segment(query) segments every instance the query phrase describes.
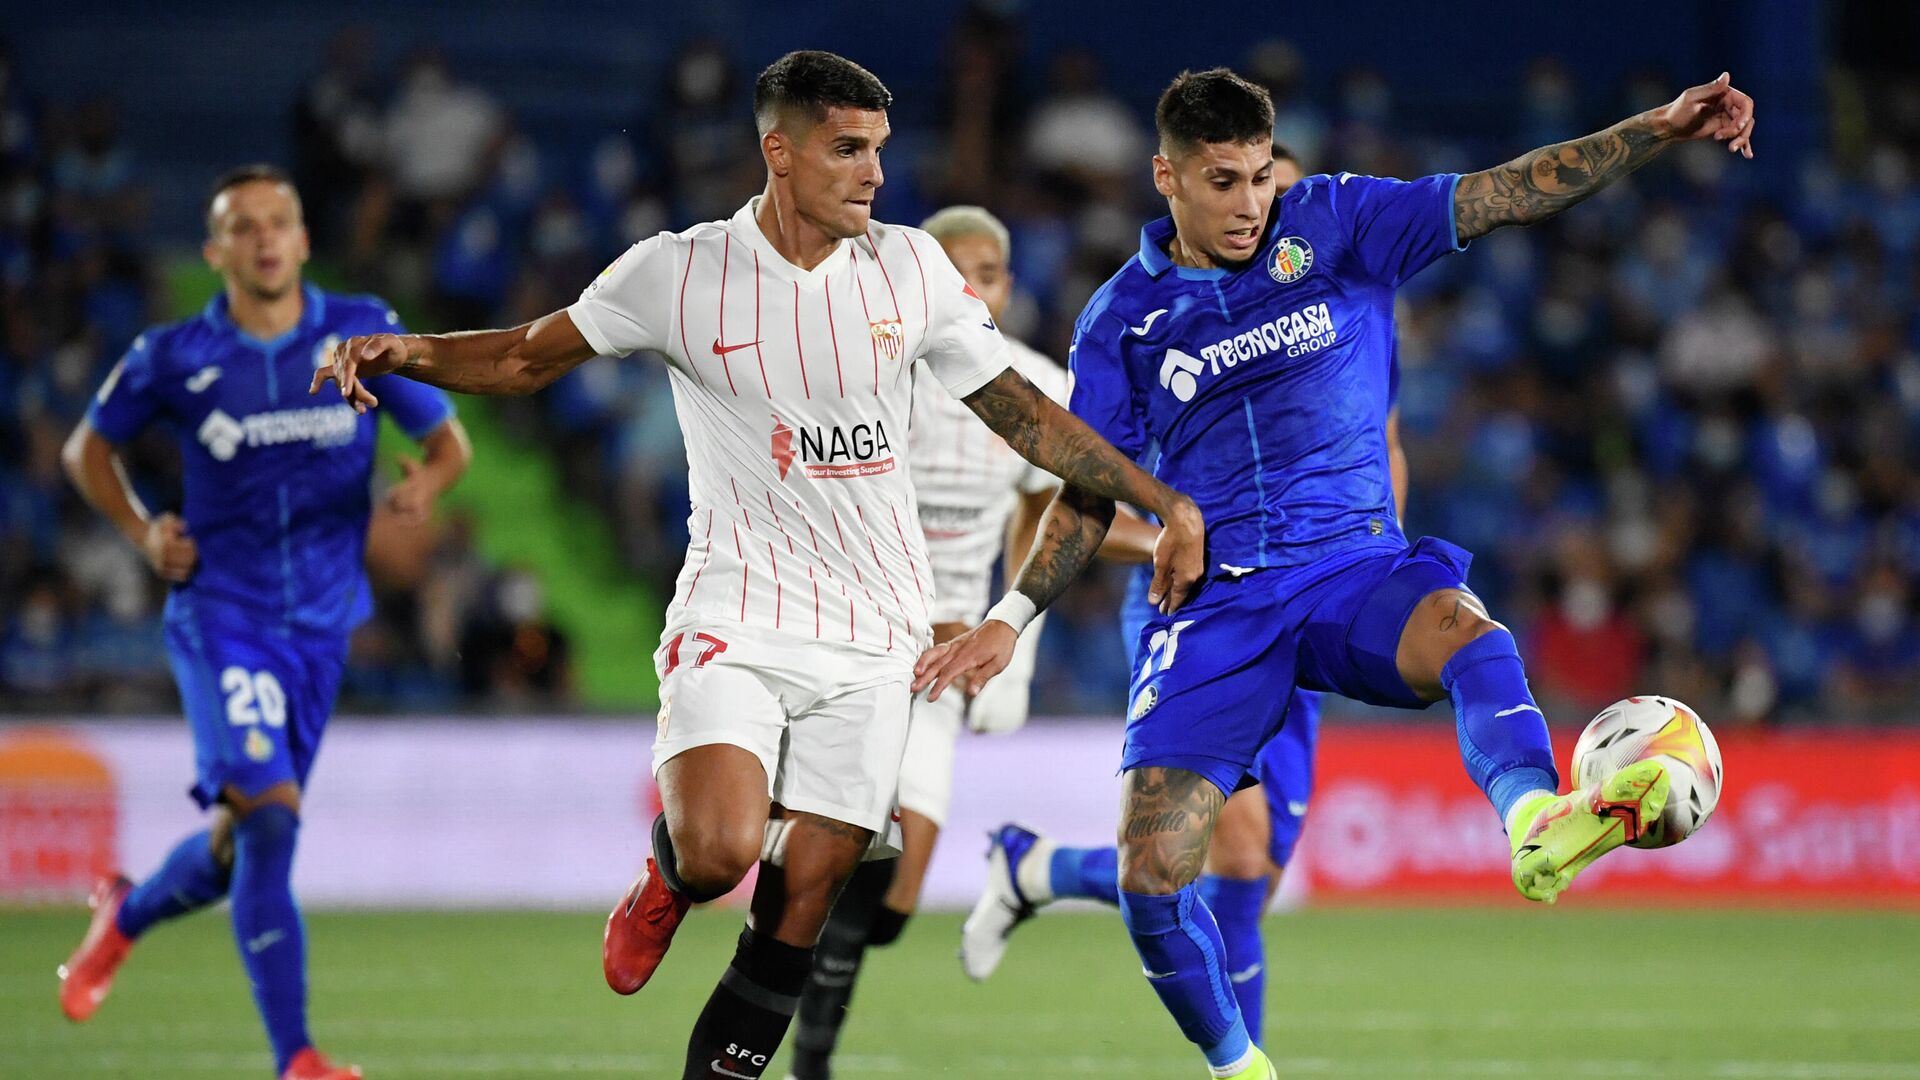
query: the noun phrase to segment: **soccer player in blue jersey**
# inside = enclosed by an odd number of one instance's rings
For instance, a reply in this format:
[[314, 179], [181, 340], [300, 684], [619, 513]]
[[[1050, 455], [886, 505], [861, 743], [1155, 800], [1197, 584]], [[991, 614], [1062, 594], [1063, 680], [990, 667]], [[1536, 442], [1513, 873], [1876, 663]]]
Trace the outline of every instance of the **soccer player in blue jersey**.
[[[1261, 1043], [1265, 979], [1264, 944], [1260, 921], [1299, 840], [1313, 785], [1313, 761], [1320, 720], [1320, 694], [1300, 690], [1294, 697], [1281, 730], [1261, 748], [1253, 770], [1259, 785], [1238, 791], [1224, 802], [1198, 890], [1214, 915], [1223, 940], [1230, 979], [1252, 1042]], [[965, 973], [979, 981], [990, 976], [1004, 955], [1011, 931], [1056, 898], [1079, 898], [1119, 905], [1118, 850], [1112, 846], [1081, 848], [1059, 846], [1027, 827], [1009, 822], [993, 833], [985, 887], [963, 928], [960, 956]], [[1397, 356], [1391, 373], [1386, 435], [1395, 507], [1404, 514], [1407, 470], [1398, 435]], [[1133, 646], [1156, 609], [1147, 600], [1148, 578], [1135, 571], [1121, 612], [1122, 638]], [[1297, 160], [1284, 146], [1273, 145], [1275, 188], [1282, 193], [1303, 176]], [[1009, 850], [1022, 852], [1018, 864], [1008, 862]]]
[[[1544, 718], [1530, 695], [1514, 640], [1465, 585], [1470, 555], [1434, 537], [1408, 543], [1393, 513], [1385, 441], [1395, 288], [1428, 263], [1501, 226], [1537, 223], [1581, 201], [1683, 140], [1715, 139], [1750, 157], [1754, 103], [1724, 76], [1600, 133], [1533, 151], [1489, 171], [1404, 182], [1343, 174], [1305, 178], [1276, 200], [1271, 149], [1272, 104], [1265, 91], [1223, 69], [1180, 75], [1160, 98], [1154, 179], [1172, 214], [1144, 227], [1141, 249], [1087, 304], [1070, 355], [1073, 411], [1128, 454], [1159, 444], [1158, 476], [1193, 495], [1209, 523], [1209, 578], [1181, 610], [1153, 617], [1141, 631], [1126, 732], [1118, 873], [1122, 913], [1151, 985], [1216, 1077], [1271, 1078], [1274, 1067], [1246, 1035], [1216, 922], [1196, 886], [1224, 800], [1248, 781], [1258, 750], [1279, 729], [1296, 686], [1408, 709], [1451, 698], [1464, 764], [1509, 829], [1514, 886], [1529, 899], [1551, 901], [1590, 862], [1635, 837], [1663, 808], [1669, 781], [1657, 762], [1638, 762], [1585, 789], [1561, 795]], [[1086, 565], [1112, 517], [1113, 505], [1068, 485], [1055, 500], [1039, 543], [995, 619], [922, 656], [915, 689], [990, 677], [1002, 668], [1028, 612], [1046, 607]]]
[[[1296, 689], [1280, 730], [1258, 751], [1253, 771], [1257, 786], [1236, 791], [1222, 806], [1197, 889], [1219, 926], [1230, 982], [1251, 1042], [1262, 1044], [1266, 966], [1261, 922], [1301, 836], [1314, 784], [1314, 758], [1320, 723], [1321, 693]], [[1064, 847], [1021, 824], [1007, 823], [991, 834], [984, 890], [963, 927], [960, 955], [964, 971], [975, 980], [988, 979], [1003, 958], [1011, 932], [1049, 902], [1070, 898], [1119, 905], [1118, 847]], [[1398, 515], [1404, 516], [1407, 493], [1407, 466], [1399, 435], [1397, 355], [1391, 371], [1386, 436], [1392, 490]], [[1121, 613], [1123, 640], [1136, 645], [1156, 608], [1146, 600], [1148, 579], [1135, 571]], [[1290, 153], [1275, 145], [1276, 185], [1282, 192], [1301, 176]]]
[[[283, 1080], [347, 1080], [361, 1071], [331, 1065], [307, 1036], [304, 931], [290, 882], [304, 786], [338, 690], [350, 631], [372, 612], [363, 563], [378, 420], [344, 402], [317, 404], [305, 393], [314, 371], [345, 337], [396, 330], [396, 313], [378, 298], [328, 294], [301, 281], [310, 248], [297, 193], [284, 173], [269, 166], [247, 166], [220, 178], [211, 199], [204, 256], [222, 276], [224, 288], [197, 317], [143, 333], [108, 377], [65, 448], [64, 463], [74, 484], [171, 585], [164, 618], [168, 650], [195, 745], [197, 776], [190, 795], [211, 814], [210, 827], [181, 840], [154, 874], [137, 885], [119, 875], [102, 881], [93, 894], [93, 921], [81, 945], [60, 971], [62, 1010], [76, 1023], [93, 1016], [135, 940], [158, 924], [228, 898], [240, 953]], [[471, 460], [467, 439], [444, 393], [397, 377], [379, 380], [382, 408], [423, 448], [423, 461], [402, 460], [405, 477], [387, 491], [386, 505], [407, 521], [422, 521]], [[169, 422], [178, 437], [183, 463], [183, 511], [150, 515], [128, 482], [117, 450], [155, 420]]]

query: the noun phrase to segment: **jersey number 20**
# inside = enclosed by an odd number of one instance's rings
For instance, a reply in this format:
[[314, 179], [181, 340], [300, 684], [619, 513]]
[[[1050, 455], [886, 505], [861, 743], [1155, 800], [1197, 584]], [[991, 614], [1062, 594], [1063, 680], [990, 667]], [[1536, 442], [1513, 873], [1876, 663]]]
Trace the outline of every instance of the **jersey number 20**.
[[271, 727], [282, 727], [286, 720], [286, 699], [282, 688], [274, 674], [268, 671], [249, 672], [240, 666], [230, 666], [221, 673], [221, 687], [226, 699], [226, 710], [229, 723], [235, 726], [248, 726], [264, 722]]

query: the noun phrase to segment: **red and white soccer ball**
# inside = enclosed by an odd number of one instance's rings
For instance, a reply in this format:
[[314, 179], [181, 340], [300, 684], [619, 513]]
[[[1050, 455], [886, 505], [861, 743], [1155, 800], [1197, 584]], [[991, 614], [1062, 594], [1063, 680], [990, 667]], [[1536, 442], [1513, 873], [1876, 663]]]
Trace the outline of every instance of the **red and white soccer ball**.
[[1641, 836], [1630, 843], [1639, 848], [1658, 848], [1677, 844], [1699, 829], [1717, 806], [1723, 779], [1721, 753], [1709, 728], [1691, 708], [1670, 698], [1644, 695], [1619, 701], [1599, 713], [1588, 725], [1575, 746], [1572, 758], [1573, 784], [1583, 788], [1636, 761], [1657, 756], [1667, 766], [1671, 780], [1671, 792], [1661, 817]]

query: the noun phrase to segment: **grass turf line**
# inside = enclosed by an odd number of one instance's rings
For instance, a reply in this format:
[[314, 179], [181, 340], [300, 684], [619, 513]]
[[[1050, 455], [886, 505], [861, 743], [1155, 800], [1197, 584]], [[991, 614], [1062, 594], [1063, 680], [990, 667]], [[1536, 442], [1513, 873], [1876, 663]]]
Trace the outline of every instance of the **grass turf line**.
[[[1345, 910], [1286, 915], [1269, 920], [1269, 1046], [1286, 1075], [1321, 1077], [1502, 1077], [1548, 1072], [1573, 1077], [1721, 1077], [1733, 1080], [1920, 1080], [1920, 918], [1895, 914]], [[324, 1050], [367, 1067], [373, 1080], [439, 1077], [678, 1076], [686, 1034], [731, 951], [738, 913], [696, 912], [653, 984], [633, 999], [615, 997], [599, 981], [599, 916], [534, 913], [319, 913], [309, 918], [314, 1034]], [[966, 982], [954, 958], [958, 916], [917, 917], [900, 945], [871, 954], [843, 1044], [842, 1079], [1056, 1075], [1135, 1078], [1199, 1075], [1199, 1062], [1147, 988], [1118, 919], [1097, 914], [1055, 914], [1021, 928], [1002, 971], [984, 986]], [[85, 925], [79, 911], [0, 912], [0, 1078], [256, 1079], [272, 1072], [223, 913], [209, 912], [157, 930], [138, 946], [110, 1000], [91, 1024], [75, 1027], [57, 1015], [53, 973]]]

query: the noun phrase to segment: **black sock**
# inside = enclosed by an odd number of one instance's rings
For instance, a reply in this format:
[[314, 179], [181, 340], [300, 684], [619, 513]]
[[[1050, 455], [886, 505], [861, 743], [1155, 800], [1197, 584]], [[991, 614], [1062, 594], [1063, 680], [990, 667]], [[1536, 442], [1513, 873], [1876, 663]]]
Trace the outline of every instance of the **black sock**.
[[750, 927], [742, 931], [733, 960], [695, 1024], [689, 1043], [683, 1080], [715, 1078], [761, 1077], [786, 1033], [812, 965], [814, 950], [786, 944], [770, 937], [757, 935]]
[[870, 928], [868, 943], [869, 947], [883, 947], [895, 943], [901, 935], [912, 913], [898, 911], [882, 903], [876, 910]]
[[897, 859], [861, 863], [840, 894], [816, 946], [814, 964], [801, 998], [792, 1069], [795, 1080], [829, 1080], [831, 1059], [876, 918], [885, 909], [881, 901], [893, 881]]

